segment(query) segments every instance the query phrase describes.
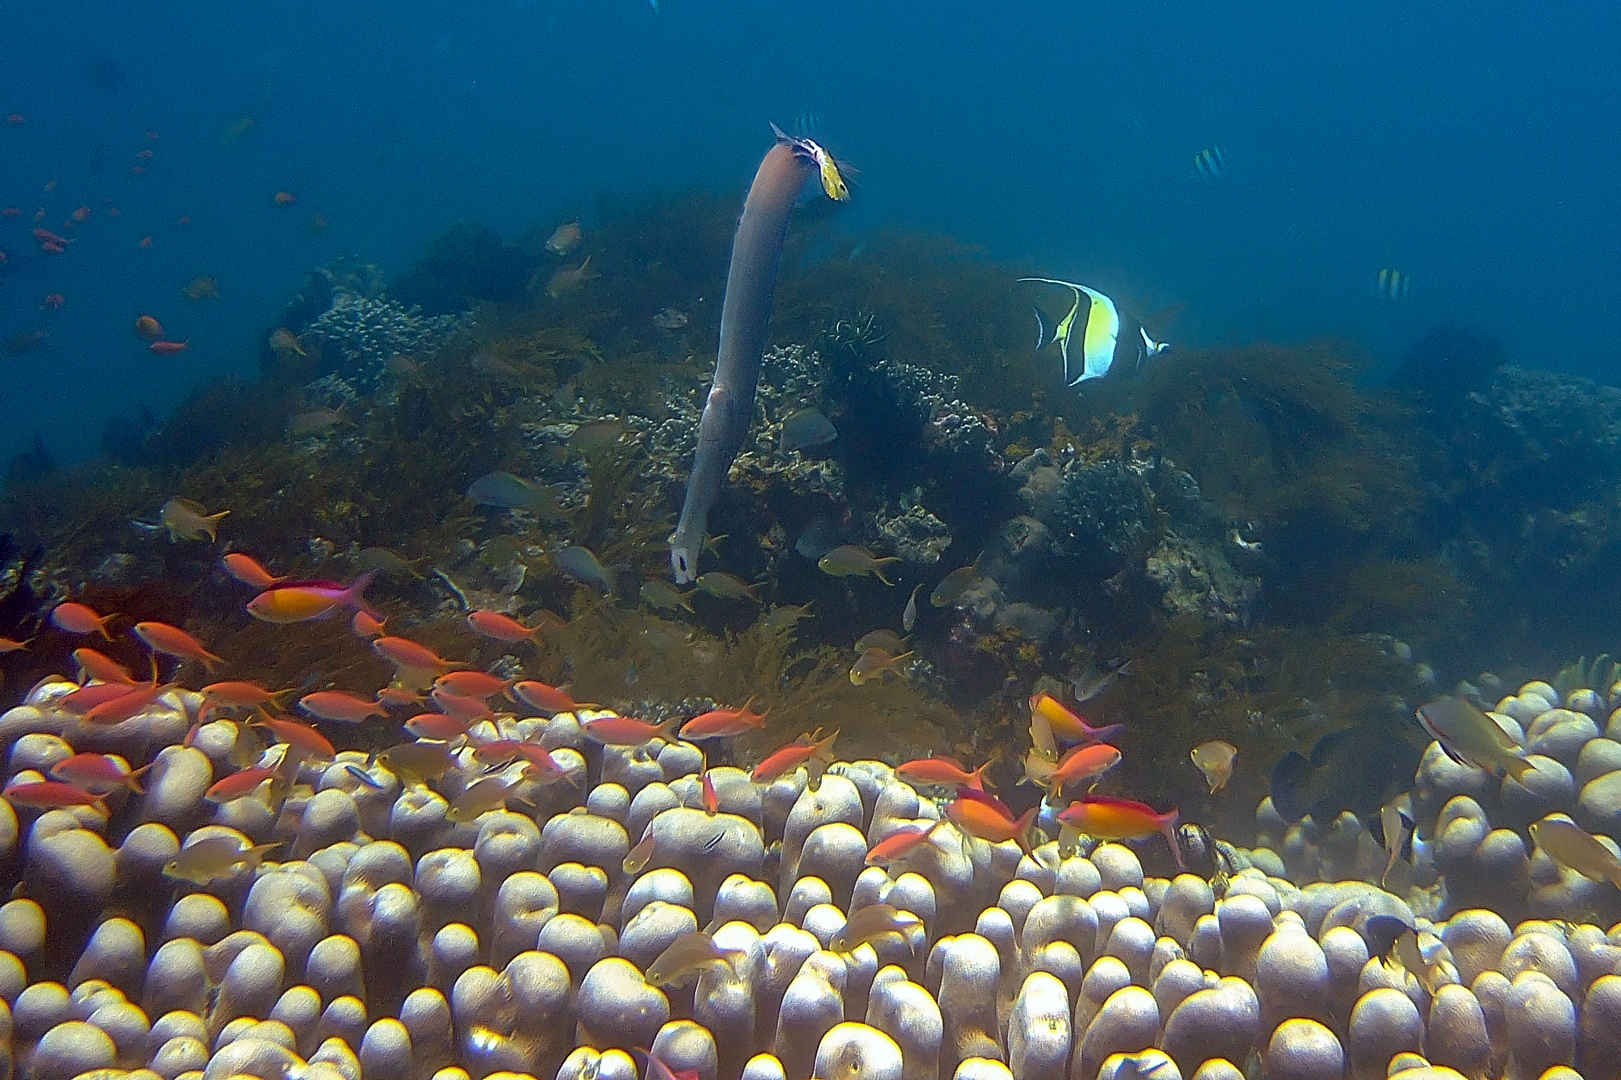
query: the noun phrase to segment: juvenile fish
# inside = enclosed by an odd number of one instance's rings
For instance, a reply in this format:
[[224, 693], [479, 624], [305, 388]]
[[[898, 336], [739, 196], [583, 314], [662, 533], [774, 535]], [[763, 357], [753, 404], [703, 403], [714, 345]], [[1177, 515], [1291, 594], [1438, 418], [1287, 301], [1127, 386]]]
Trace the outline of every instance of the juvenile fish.
[[557, 552], [553, 557], [554, 564], [567, 576], [583, 583], [601, 587], [605, 591], [611, 591], [614, 584], [613, 576], [600, 562], [597, 556], [587, 548], [571, 544]]
[[446, 814], [446, 820], [455, 823], [475, 820], [484, 813], [502, 808], [509, 799], [531, 805], [529, 801], [514, 794], [515, 789], [522, 783], [521, 779], [504, 782], [493, 779], [485, 779], [472, 784], [454, 800]]
[[1233, 745], [1222, 740], [1210, 740], [1194, 748], [1190, 753], [1190, 760], [1203, 772], [1209, 787], [1210, 794], [1214, 794], [1223, 788], [1231, 776], [1238, 751]]
[[159, 522], [168, 531], [171, 542], [178, 540], [200, 540], [206, 537], [211, 542], [215, 541], [218, 522], [229, 514], [229, 509], [210, 515], [201, 504], [185, 498], [175, 497], [166, 502], [159, 511]]
[[745, 583], [735, 576], [721, 571], [711, 571], [697, 576], [694, 581], [698, 589], [710, 595], [725, 599], [748, 600], [757, 603], [761, 602], [755, 591], [755, 587]]
[[1593, 836], [1564, 817], [1550, 816], [1532, 824], [1529, 828], [1533, 841], [1555, 862], [1593, 881], [1608, 881], [1621, 889], [1621, 858]]
[[259, 865], [267, 852], [281, 845], [284, 840], [260, 845], [252, 845], [239, 835], [214, 835], [191, 842], [181, 849], [177, 857], [166, 864], [162, 872], [164, 876], [201, 886], [229, 873], [238, 866], [246, 863], [250, 869]]
[[817, 561], [818, 568], [832, 576], [874, 576], [886, 585], [893, 586], [894, 582], [885, 575], [886, 567], [905, 561], [898, 557], [876, 557], [859, 545], [840, 545], [827, 552]]
[[852, 684], [860, 686], [873, 679], [882, 677], [889, 673], [897, 671], [897, 665], [914, 655], [909, 651], [896, 656], [879, 647], [870, 647], [861, 653], [850, 670], [849, 677]]
[[1520, 779], [1535, 766], [1520, 756], [1520, 748], [1509, 734], [1476, 706], [1460, 698], [1444, 697], [1420, 707], [1415, 713], [1424, 729], [1439, 742], [1443, 750], [1456, 761], [1490, 771], [1500, 778], [1505, 775]]
[[724, 949], [716, 944], [711, 934], [703, 931], [691, 931], [676, 938], [647, 968], [643, 980], [652, 987], [678, 986], [695, 977], [707, 968], [723, 964], [736, 974], [737, 965], [747, 957], [743, 951]]
[[900, 934], [911, 948], [912, 944], [908, 931], [915, 927], [922, 927], [922, 920], [914, 914], [902, 911], [888, 904], [879, 903], [863, 907], [850, 914], [844, 926], [831, 937], [829, 951], [837, 953], [850, 953], [861, 946], [888, 934]]
[[684, 610], [692, 614], [693, 609], [685, 594], [663, 581], [646, 581], [640, 586], [639, 594], [642, 600], [650, 607], [665, 611]]

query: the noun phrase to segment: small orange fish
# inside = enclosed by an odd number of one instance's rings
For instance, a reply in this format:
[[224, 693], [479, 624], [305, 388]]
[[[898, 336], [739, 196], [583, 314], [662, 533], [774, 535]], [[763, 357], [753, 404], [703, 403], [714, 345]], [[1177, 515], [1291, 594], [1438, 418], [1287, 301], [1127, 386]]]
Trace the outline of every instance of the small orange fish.
[[296, 702], [300, 710], [313, 717], [334, 722], [359, 723], [371, 717], [387, 717], [387, 710], [379, 703], [342, 690], [328, 690], [305, 695]]
[[140, 775], [152, 767], [151, 763], [133, 771], [126, 765], [108, 755], [97, 753], [78, 753], [51, 766], [49, 774], [52, 779], [70, 784], [94, 795], [105, 796], [121, 788], [126, 788], [138, 794], [145, 794], [139, 780]]
[[810, 769], [813, 779], [819, 779], [820, 773], [833, 759], [832, 746], [839, 732], [835, 731], [824, 739], [817, 741], [818, 732], [802, 735], [792, 743], [779, 749], [766, 757], [749, 774], [752, 783], [769, 783], [803, 765]]
[[430, 696], [435, 704], [445, 713], [469, 724], [484, 720], [495, 722], [497, 717], [484, 701], [475, 697], [456, 694], [443, 687], [434, 687], [430, 692]]
[[211, 785], [203, 796], [206, 801], [218, 804], [222, 804], [253, 795], [265, 781], [274, 780], [277, 774], [276, 769], [265, 767], [253, 767], [244, 769], [225, 777]]
[[280, 698], [293, 691], [289, 689], [271, 692], [258, 683], [250, 681], [221, 681], [204, 686], [200, 692], [203, 698], [201, 713], [204, 717], [221, 708], [251, 709], [269, 705], [279, 705]]
[[1017, 819], [999, 799], [971, 788], [964, 787], [958, 789], [958, 797], [945, 807], [945, 817], [965, 834], [979, 838], [993, 844], [1013, 840], [1027, 856], [1032, 854], [1031, 829], [1040, 807], [1032, 807]]
[[870, 848], [865, 860], [866, 865], [887, 867], [915, 853], [922, 845], [926, 844], [945, 819], [936, 820], [926, 827], [904, 826]]
[[152, 316], [143, 314], [137, 318], [134, 328], [137, 335], [151, 342], [165, 338], [165, 331], [159, 322]]
[[104, 616], [100, 615], [86, 605], [74, 602], [64, 602], [54, 607], [49, 618], [52, 624], [68, 633], [79, 634], [99, 633], [107, 640], [113, 640], [105, 625], [117, 616], [116, 613]]
[[718, 814], [720, 808], [718, 794], [709, 771], [705, 769], [702, 775], [701, 786], [701, 796], [704, 808], [708, 816], [712, 817]]
[[1053, 734], [1065, 742], [1094, 742], [1105, 741], [1116, 736], [1124, 730], [1124, 725], [1116, 724], [1093, 728], [1078, 714], [1047, 692], [1040, 692], [1030, 699], [1031, 714], [1044, 720]]
[[84, 713], [81, 718], [86, 724], [111, 726], [128, 720], [149, 707], [159, 698], [177, 687], [177, 682], [159, 685], [139, 684], [127, 688], [124, 694], [99, 703]]
[[226, 663], [222, 658], [208, 651], [199, 639], [179, 628], [162, 622], [148, 621], [136, 624], [133, 631], [152, 651], [183, 660], [192, 659], [202, 662], [207, 670], [212, 672], [216, 664]]
[[116, 699], [138, 688], [143, 684], [120, 681], [110, 681], [102, 683], [88, 685], [67, 694], [57, 700], [56, 705], [71, 714], [82, 716], [97, 706]]
[[130, 671], [113, 659], [98, 651], [87, 647], [75, 649], [72, 655], [79, 668], [81, 683], [94, 679], [102, 683], [115, 684], [134, 685], [136, 681]]
[[670, 742], [676, 741], [674, 730], [680, 719], [675, 717], [658, 724], [630, 717], [614, 716], [585, 721], [580, 726], [589, 739], [605, 745], [624, 746], [638, 746], [655, 739]]
[[367, 611], [362, 594], [375, 578], [376, 570], [361, 575], [348, 587], [332, 583], [313, 583], [279, 586], [262, 592], [246, 605], [248, 612], [262, 621], [285, 624], [324, 618], [343, 606]]
[[748, 708], [753, 700], [752, 696], [736, 709], [718, 708], [707, 711], [686, 722], [679, 731], [679, 738], [686, 740], [733, 736], [762, 727], [767, 712], [751, 713]]
[[543, 618], [542, 624], [534, 627], [530, 627], [502, 613], [484, 610], [472, 611], [467, 617], [468, 624], [478, 634], [496, 640], [505, 642], [536, 641], [538, 636], [547, 624], [547, 620]]
[[105, 797], [93, 794], [67, 783], [56, 781], [42, 781], [29, 783], [13, 784], [0, 793], [12, 806], [43, 810], [82, 806], [93, 806], [106, 813]]
[[451, 742], [467, 736], [470, 728], [469, 722], [461, 718], [441, 713], [422, 713], [407, 720], [404, 724], [405, 729], [416, 737], [445, 742]]
[[[394, 686], [381, 688], [377, 693], [376, 698], [377, 702], [389, 708], [422, 705], [423, 699], [421, 694], [406, 688]], [[358, 618], [364, 613], [356, 613]]]
[[239, 552], [231, 552], [223, 556], [222, 562], [228, 574], [242, 583], [262, 590], [271, 588], [287, 580], [286, 576], [274, 576], [258, 561], [249, 555]]
[[1128, 839], [1160, 832], [1165, 836], [1179, 867], [1184, 866], [1175, 831], [1179, 811], [1173, 809], [1161, 814], [1145, 803], [1110, 796], [1092, 795], [1076, 801], [1058, 813], [1057, 819], [1061, 824], [1096, 838], [1113, 840]]
[[401, 637], [385, 636], [372, 640], [371, 647], [376, 654], [399, 667], [427, 671], [444, 671], [459, 666], [457, 662], [446, 660], [421, 644]]
[[265, 726], [276, 739], [302, 754], [329, 759], [335, 757], [335, 749], [325, 737], [309, 725], [290, 719], [277, 718], [261, 712], [261, 719], [253, 722], [255, 726]]
[[1074, 747], [1061, 760], [1057, 766], [1037, 777], [1031, 776], [1032, 781], [1046, 788], [1052, 796], [1061, 796], [1064, 787], [1073, 784], [1083, 784], [1094, 780], [1120, 762], [1122, 756], [1119, 750], [1107, 743], [1091, 743]]
[[384, 635], [386, 619], [378, 618], [363, 610], [357, 610], [351, 620], [351, 629], [358, 636], [364, 638], [377, 638]]
[[81, 224], [87, 221], [91, 215], [91, 208], [87, 205], [82, 205], [70, 215], [71, 222]]
[[180, 352], [189, 349], [189, 340], [179, 342], [168, 340], [161, 340], [153, 341], [148, 347], [149, 351], [163, 355], [172, 355]]
[[43, 299], [42, 306], [48, 309], [54, 310], [59, 309], [65, 304], [65, 298], [62, 293], [53, 292], [47, 294]]
[[0, 654], [8, 654], [13, 652], [27, 650], [33, 639], [19, 640], [6, 637], [0, 637]]
[[434, 686], [460, 696], [473, 698], [483, 701], [510, 690], [516, 680], [504, 679], [486, 672], [473, 670], [447, 672], [435, 679]]
[[274, 204], [278, 207], [287, 207], [296, 204], [297, 200], [295, 195], [284, 190], [275, 193], [273, 197]]
[[970, 772], [965, 770], [960, 761], [945, 757], [933, 757], [905, 762], [895, 768], [895, 775], [910, 784], [929, 784], [963, 786], [983, 790], [983, 774], [989, 766], [989, 762]]
[[524, 703], [544, 713], [553, 714], [568, 712], [572, 713], [591, 706], [585, 703], [576, 702], [563, 688], [555, 687], [536, 680], [526, 680], [513, 684], [512, 692]]

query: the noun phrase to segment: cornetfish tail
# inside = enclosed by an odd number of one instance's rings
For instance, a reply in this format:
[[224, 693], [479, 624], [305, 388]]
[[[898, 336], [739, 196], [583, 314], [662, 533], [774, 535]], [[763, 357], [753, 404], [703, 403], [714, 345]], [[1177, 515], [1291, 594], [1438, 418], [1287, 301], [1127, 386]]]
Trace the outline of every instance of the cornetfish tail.
[[698, 442], [681, 517], [670, 539], [672, 568], [677, 584], [694, 580], [710, 513], [733, 460], [743, 442], [749, 425], [783, 245], [791, 212], [806, 179], [816, 171], [816, 161], [800, 143], [773, 127], [780, 140], [765, 154], [748, 194], [735, 236], [722, 313], [717, 364], [700, 423]]

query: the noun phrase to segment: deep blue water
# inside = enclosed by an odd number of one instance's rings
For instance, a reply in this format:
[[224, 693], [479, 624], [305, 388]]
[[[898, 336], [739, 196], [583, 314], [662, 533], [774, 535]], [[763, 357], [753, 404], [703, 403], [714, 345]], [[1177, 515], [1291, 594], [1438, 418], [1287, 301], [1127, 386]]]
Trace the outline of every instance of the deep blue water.
[[[821, 139], [860, 170], [856, 201], [841, 228], [900, 226], [956, 235], [1016, 261], [1102, 288], [1141, 312], [1182, 305], [1163, 337], [1190, 344], [1345, 333], [1388, 360], [1436, 323], [1457, 323], [1495, 336], [1517, 362], [1613, 379], [1620, 373], [1621, 187], [1621, 8], [1608, 0], [1542, 6], [1481, 3], [1004, 4], [663, 0], [659, 14], [644, 0], [132, 4], [8, 4], [0, 53], [0, 115], [20, 113], [26, 124], [0, 124], [0, 203], [25, 213], [0, 222], [0, 341], [39, 328], [51, 335], [33, 352], [0, 355], [1, 456], [19, 451], [37, 430], [65, 461], [93, 453], [103, 421], [144, 407], [166, 414], [199, 379], [255, 371], [259, 344], [306, 270], [351, 252], [397, 275], [447, 223], [476, 219], [507, 233], [593, 211], [596, 191], [639, 195], [700, 185], [743, 193], [776, 122], [815, 112]], [[36, 208], [54, 232], [82, 204], [92, 209], [65, 255], [42, 255], [28, 234]], [[175, 357], [154, 357], [130, 329], [144, 311], [193, 347]], [[1378, 269], [1396, 266], [1414, 282], [1400, 303], [1375, 296]], [[1194, 154], [1220, 145], [1230, 167], [1217, 181], [1195, 179]], [[199, 274], [218, 278], [220, 300], [193, 304], [179, 289]], [[247, 115], [253, 128], [224, 146], [220, 133]], [[277, 190], [296, 194], [295, 206], [275, 207]], [[306, 227], [315, 212], [329, 223], [318, 236]]]

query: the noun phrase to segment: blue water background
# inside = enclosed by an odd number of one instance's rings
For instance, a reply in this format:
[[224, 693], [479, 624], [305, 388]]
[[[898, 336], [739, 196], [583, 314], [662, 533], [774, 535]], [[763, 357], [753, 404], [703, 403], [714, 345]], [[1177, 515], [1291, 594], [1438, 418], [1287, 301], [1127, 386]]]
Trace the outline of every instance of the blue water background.
[[[505, 233], [595, 213], [597, 191], [636, 196], [700, 185], [741, 194], [771, 137], [765, 124], [815, 112], [824, 142], [859, 169], [856, 199], [839, 228], [905, 227], [955, 235], [1005, 258], [1107, 289], [1139, 313], [1178, 308], [1161, 335], [1188, 344], [1342, 333], [1393, 359], [1432, 325], [1453, 322], [1495, 335], [1516, 362], [1613, 379], [1621, 370], [1615, 327], [1621, 322], [1621, 77], [1621, 7], [1608, 0], [1541, 5], [1480, 3], [926, 3], [664, 0], [659, 14], [644, 0], [471, 3], [100, 3], [5, 5], [0, 60], [0, 115], [22, 113], [26, 125], [0, 124], [0, 206], [47, 210], [42, 225], [57, 231], [78, 205], [93, 209], [65, 256], [39, 254], [28, 217], [0, 222], [0, 340], [40, 327], [51, 336], [34, 352], [0, 355], [0, 456], [24, 448], [37, 430], [65, 461], [90, 455], [109, 416], [170, 412], [200, 379], [255, 373], [261, 340], [308, 269], [351, 252], [397, 276], [447, 223], [479, 220]], [[193, 347], [173, 358], [151, 355], [130, 328], [143, 311]], [[1376, 273], [1387, 265], [1412, 276], [1412, 294], [1397, 304], [1375, 296]], [[1194, 154], [1219, 144], [1230, 168], [1215, 182], [1195, 178]], [[179, 290], [199, 274], [218, 278], [220, 300], [193, 304]], [[222, 147], [221, 131], [251, 114], [253, 129]], [[141, 148], [155, 151], [145, 175], [129, 174]], [[330, 222], [319, 236], [305, 227], [313, 212]], [[41, 308], [50, 291], [66, 297], [59, 311]], [[277, 190], [295, 193], [295, 207], [274, 206]]]

